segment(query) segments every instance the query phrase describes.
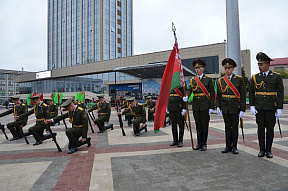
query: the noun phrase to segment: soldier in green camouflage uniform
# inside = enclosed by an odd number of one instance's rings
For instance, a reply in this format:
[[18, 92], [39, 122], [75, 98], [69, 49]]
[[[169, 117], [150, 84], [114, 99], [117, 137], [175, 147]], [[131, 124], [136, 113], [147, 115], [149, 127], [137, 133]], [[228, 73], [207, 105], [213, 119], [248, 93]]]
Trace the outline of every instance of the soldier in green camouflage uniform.
[[[102, 133], [106, 130], [106, 126], [105, 128], [104, 123], [107, 125], [109, 121], [111, 113], [111, 107], [108, 101], [105, 101], [104, 96], [105, 95], [98, 95], [97, 97], [99, 98], [99, 102], [93, 106], [87, 111], [90, 112], [97, 109], [98, 115], [98, 117], [95, 121], [99, 129], [98, 133]], [[113, 130], [113, 126], [112, 124], [111, 130]]]
[[[172, 126], [173, 142], [169, 145], [172, 146], [177, 145], [178, 147], [182, 147], [183, 145], [184, 128], [184, 124], [186, 109], [186, 105], [183, 101], [183, 98], [178, 94], [177, 94], [175, 90], [172, 90], [169, 95], [168, 105], [169, 117], [172, 124]], [[178, 87], [179, 90], [182, 94], [183, 97], [183, 87]], [[177, 123], [179, 126], [179, 138], [178, 140], [178, 136]]]
[[[187, 90], [187, 97], [182, 100], [187, 101], [193, 91], [194, 95], [192, 105], [193, 114], [195, 121], [197, 133], [197, 137], [198, 143], [196, 147], [194, 147], [194, 150], [198, 150], [201, 149], [201, 151], [205, 151], [207, 149], [208, 127], [209, 127], [210, 115], [213, 111], [214, 110], [215, 96], [214, 86], [213, 85], [212, 78], [208, 76], [203, 73], [206, 63], [200, 59], [195, 59], [192, 64], [195, 68], [197, 75], [196, 77], [190, 80], [190, 84]], [[207, 90], [208, 96], [207, 96], [200, 87], [195, 78], [197, 77], [205, 89]]]
[[[221, 153], [226, 153], [232, 150], [233, 154], [238, 154], [237, 146], [238, 138], [238, 130], [239, 118], [242, 118], [245, 111], [246, 103], [246, 96], [244, 82], [242, 77], [234, 74], [233, 75], [234, 67], [238, 67], [234, 60], [226, 58], [221, 62], [225, 69], [225, 74], [230, 82], [232, 83], [239, 93], [240, 97], [238, 98], [231, 88], [226, 82], [223, 77], [218, 79], [218, 83], [217, 100], [216, 102], [218, 115], [222, 115], [223, 111], [223, 117], [225, 125], [226, 148]], [[232, 142], [232, 148], [230, 147]]]
[[[78, 151], [78, 147], [82, 145], [87, 143], [88, 147], [92, 146], [90, 142], [91, 138], [87, 137], [88, 127], [88, 119], [86, 111], [82, 108], [77, 105], [74, 105], [72, 100], [74, 99], [70, 98], [60, 106], [64, 107], [68, 112], [47, 121], [46, 123], [51, 123], [56, 122], [69, 118], [69, 122], [72, 123], [72, 128], [70, 128], [66, 129], [65, 133], [68, 138], [69, 142], [69, 143], [68, 149], [69, 148], [68, 154], [71, 154], [77, 151]], [[81, 136], [83, 138], [79, 141], [78, 141]]]
[[[271, 150], [272, 145], [274, 136], [274, 129], [276, 118], [279, 119], [282, 113], [284, 98], [284, 91], [283, 82], [281, 76], [277, 73], [273, 72], [269, 69], [271, 58], [266, 55], [265, 53], [259, 52], [256, 57], [260, 73], [253, 75], [250, 85], [249, 99], [251, 112], [254, 115], [256, 115], [256, 122], [258, 126], [258, 131], [257, 129], [260, 151], [257, 157], [264, 157], [265, 153], [267, 158], [272, 158], [273, 156]], [[265, 145], [265, 127], [266, 129], [266, 148]]]
[[31, 110], [16, 117], [17, 120], [17, 118], [22, 119], [24, 119], [30, 115], [34, 113], [36, 117], [36, 125], [33, 126], [28, 129], [28, 131], [32, 134], [36, 141], [37, 142], [32, 145], [35, 146], [41, 144], [44, 139], [44, 137], [43, 133], [46, 128], [46, 132], [49, 133], [48, 127], [47, 126], [44, 122], [45, 119], [49, 119], [50, 117], [49, 109], [47, 105], [42, 101], [40, 99], [39, 95], [36, 95], [29, 98], [35, 103], [33, 104], [35, 104], [32, 110]]
[[[20, 120], [21, 119], [19, 119], [13, 122], [7, 124], [7, 127], [10, 131], [13, 136], [13, 138], [9, 140], [11, 141], [16, 140], [23, 137], [22, 132], [19, 128], [23, 128], [27, 123], [28, 117], [26, 117]], [[7, 111], [0, 114], [0, 117], [2, 117], [13, 113], [14, 115], [15, 116], [20, 115], [27, 112], [28, 110], [28, 106], [23, 103], [21, 103], [20, 98], [20, 96], [13, 96], [11, 98], [15, 105], [14, 105], [13, 109], [11, 109]]]
[[[140, 104], [141, 103], [137, 103], [136, 104], [135, 97], [131, 97], [127, 100], [130, 102], [128, 109], [124, 110], [122, 113], [122, 115], [127, 113], [130, 112], [134, 119], [132, 123], [133, 123], [133, 131], [136, 136], [139, 136], [141, 131], [144, 130], [147, 132], [147, 125], [145, 124], [146, 122], [146, 113], [144, 105]], [[142, 123], [142, 127], [140, 129], [140, 123]], [[116, 113], [119, 115], [121, 114], [121, 112]]]

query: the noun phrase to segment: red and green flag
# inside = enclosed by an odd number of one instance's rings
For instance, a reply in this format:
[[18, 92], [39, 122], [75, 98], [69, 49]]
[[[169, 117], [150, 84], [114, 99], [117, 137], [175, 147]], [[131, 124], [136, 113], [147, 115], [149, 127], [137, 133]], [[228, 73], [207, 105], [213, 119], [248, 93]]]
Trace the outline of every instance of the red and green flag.
[[63, 92], [61, 92], [61, 94], [59, 96], [59, 104], [61, 104], [63, 96]]
[[31, 92], [29, 95], [28, 93], [27, 100], [27, 105], [30, 106], [31, 106], [31, 101], [30, 97], [32, 96]]
[[57, 93], [54, 93], [53, 97], [53, 101], [56, 105], [58, 102], [58, 92], [56, 92]]
[[84, 102], [85, 102], [85, 92], [81, 92], [79, 101]]
[[217, 92], [217, 79], [215, 79], [214, 89], [215, 91], [215, 102], [216, 104]]
[[[185, 83], [181, 59], [177, 40], [176, 35], [174, 32], [175, 41], [172, 52], [171, 53], [164, 72], [162, 79], [160, 91], [158, 99], [156, 106], [155, 114], [154, 127], [154, 131], [156, 134], [159, 130], [159, 128], [164, 126], [164, 123], [166, 114], [166, 110], [169, 97], [169, 93], [175, 88], [179, 87], [180, 86], [184, 86]], [[170, 87], [170, 89], [168, 88], [166, 87]]]

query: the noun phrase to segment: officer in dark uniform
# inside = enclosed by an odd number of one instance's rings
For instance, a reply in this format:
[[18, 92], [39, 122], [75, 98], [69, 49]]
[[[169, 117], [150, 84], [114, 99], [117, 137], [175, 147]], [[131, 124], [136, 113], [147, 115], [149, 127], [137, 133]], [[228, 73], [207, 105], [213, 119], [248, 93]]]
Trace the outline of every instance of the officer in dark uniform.
[[156, 103], [154, 100], [153, 101], [151, 96], [147, 96], [146, 104], [148, 111], [148, 121], [154, 121], [154, 119], [153, 115], [155, 112]]
[[[13, 141], [23, 137], [22, 132], [19, 128], [23, 128], [27, 123], [28, 117], [26, 117], [20, 120], [21, 119], [19, 119], [13, 122], [7, 124], [7, 127], [10, 131], [13, 136], [13, 138], [9, 140], [12, 141]], [[7, 111], [0, 114], [0, 117], [2, 117], [13, 113], [14, 115], [15, 116], [20, 115], [27, 112], [28, 110], [28, 106], [23, 103], [21, 103], [20, 98], [20, 96], [15, 96], [11, 97], [12, 100], [15, 105], [14, 105], [13, 109], [11, 109]]]
[[[239, 117], [242, 118], [245, 111], [246, 102], [245, 89], [243, 78], [240, 76], [233, 74], [234, 69], [237, 65], [233, 59], [229, 58], [226, 58], [221, 62], [225, 69], [225, 76], [218, 79], [218, 83], [217, 100], [216, 102], [218, 115], [223, 115], [225, 126], [226, 147], [221, 153], [226, 153], [232, 150], [233, 154], [238, 154], [237, 146], [238, 138], [238, 131]], [[229, 83], [233, 85], [231, 87]], [[232, 148], [230, 147], [232, 142]]]
[[35, 146], [41, 144], [44, 139], [44, 135], [43, 134], [45, 128], [47, 133], [49, 133], [49, 131], [47, 125], [43, 121], [50, 118], [49, 107], [42, 101], [40, 99], [39, 95], [38, 95], [30, 97], [30, 99], [35, 103], [33, 104], [35, 104], [32, 110], [15, 117], [17, 119], [22, 119], [26, 118], [30, 115], [34, 113], [36, 117], [36, 125], [33, 126], [28, 129], [28, 131], [32, 134], [36, 141], [37, 142], [32, 145]]
[[[135, 98], [136, 97], [131, 97], [127, 99], [129, 102], [130, 103], [128, 109], [127, 109], [122, 112], [122, 115], [127, 113], [130, 112], [134, 119], [132, 123], [133, 123], [133, 131], [136, 136], [139, 136], [141, 131], [144, 130], [147, 132], [147, 125], [145, 124], [146, 122], [146, 113], [144, 105], [140, 104], [141, 103], [136, 103]], [[142, 123], [142, 127], [140, 129], [140, 123]], [[121, 112], [116, 113], [119, 115], [121, 114]]]
[[[69, 142], [69, 146], [68, 147], [69, 149], [68, 154], [71, 154], [77, 151], [78, 151], [78, 147], [84, 144], [88, 144], [87, 148], [91, 146], [90, 137], [87, 137], [88, 127], [88, 119], [86, 111], [82, 108], [77, 105], [73, 105], [73, 98], [70, 98], [60, 106], [64, 107], [68, 112], [47, 121], [46, 123], [56, 122], [69, 118], [69, 122], [72, 123], [72, 128], [70, 128], [66, 129], [65, 133], [68, 138]], [[80, 137], [82, 137], [81, 141], [78, 141]]]
[[[49, 120], [50, 119], [51, 119], [57, 116], [58, 116], [58, 107], [53, 101], [51, 98], [47, 98], [48, 105], [50, 116]], [[60, 122], [57, 123], [60, 125]], [[53, 126], [54, 124], [55, 123], [51, 124]]]
[[[98, 114], [98, 118], [95, 121], [99, 129], [98, 133], [103, 133], [106, 129], [106, 128], [103, 123], [108, 124], [110, 118], [111, 112], [111, 107], [108, 101], [105, 101], [104, 95], [98, 95], [97, 97], [99, 98], [99, 102], [93, 106], [87, 111], [90, 112], [97, 109]], [[113, 130], [113, 124], [111, 127], [111, 130]]]
[[[198, 145], [193, 149], [197, 150], [201, 149], [201, 151], [205, 151], [207, 148], [208, 126], [209, 128], [210, 114], [214, 111], [215, 93], [212, 78], [208, 76], [203, 73], [206, 63], [200, 59], [195, 59], [192, 63], [195, 69], [197, 76], [194, 78], [190, 79], [190, 85], [187, 90], [187, 96], [183, 98], [183, 102], [187, 102], [189, 97], [193, 91], [194, 95], [192, 105], [193, 114], [195, 121], [196, 125], [197, 135]], [[201, 82], [198, 84], [197, 79]]]
[[[263, 52], [259, 52], [256, 57], [260, 73], [253, 75], [250, 85], [249, 100], [251, 112], [254, 115], [256, 115], [256, 122], [258, 126], [258, 131], [257, 129], [260, 151], [257, 157], [262, 157], [266, 154], [267, 159], [273, 157], [271, 150], [272, 145], [274, 136], [274, 129], [276, 118], [279, 119], [282, 113], [284, 98], [284, 91], [283, 82], [280, 75], [277, 73], [273, 72], [269, 69], [271, 58], [264, 53]], [[266, 129], [266, 149], [265, 146], [265, 127]]]
[[[175, 89], [170, 92], [169, 96], [168, 105], [169, 117], [172, 124], [172, 126], [173, 142], [169, 145], [172, 146], [177, 145], [178, 147], [182, 147], [183, 145], [184, 128], [184, 124], [186, 109], [186, 105], [183, 100], [183, 87], [178, 87], [177, 89], [181, 92], [182, 96], [178, 94], [175, 90]], [[178, 140], [178, 136], [177, 123], [179, 126], [179, 138]]]

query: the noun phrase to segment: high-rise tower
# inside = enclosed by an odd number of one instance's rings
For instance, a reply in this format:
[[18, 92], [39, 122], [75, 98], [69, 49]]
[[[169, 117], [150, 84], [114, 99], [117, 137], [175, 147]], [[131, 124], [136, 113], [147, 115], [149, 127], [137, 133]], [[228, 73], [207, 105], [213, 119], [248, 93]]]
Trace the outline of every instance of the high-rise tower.
[[48, 70], [99, 61], [113, 59], [120, 57], [133, 56], [133, 0], [48, 0], [48, 64], [47, 68]]

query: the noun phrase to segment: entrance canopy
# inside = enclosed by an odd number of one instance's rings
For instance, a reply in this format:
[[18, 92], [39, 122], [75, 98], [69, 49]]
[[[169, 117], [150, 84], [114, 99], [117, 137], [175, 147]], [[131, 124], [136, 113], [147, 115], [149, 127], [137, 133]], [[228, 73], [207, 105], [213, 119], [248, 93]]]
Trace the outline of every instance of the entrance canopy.
[[[163, 76], [165, 69], [167, 63], [157, 63], [153, 64], [143, 65], [136, 66], [122, 67], [116, 68], [112, 71], [116, 72], [120, 72], [128, 74], [142, 79], [161, 78]], [[194, 76], [197, 74], [189, 69], [182, 65], [183, 69], [184, 76]]]

